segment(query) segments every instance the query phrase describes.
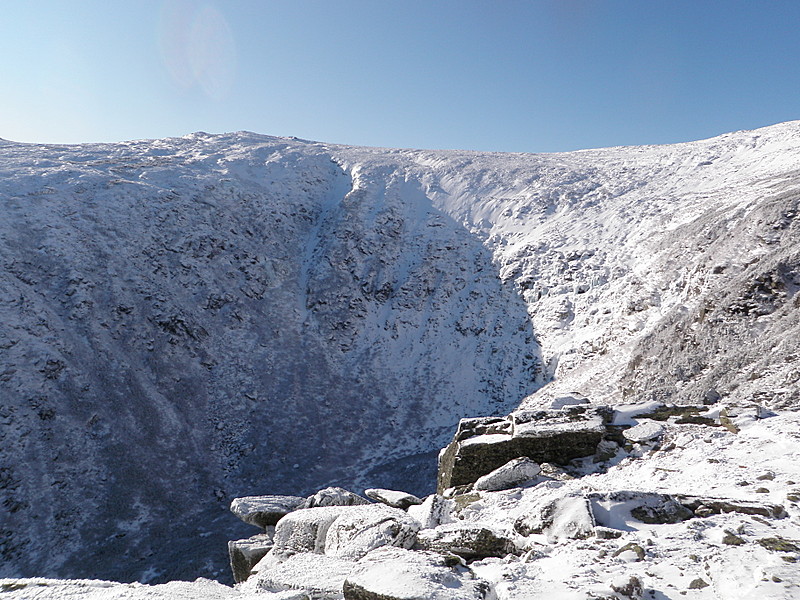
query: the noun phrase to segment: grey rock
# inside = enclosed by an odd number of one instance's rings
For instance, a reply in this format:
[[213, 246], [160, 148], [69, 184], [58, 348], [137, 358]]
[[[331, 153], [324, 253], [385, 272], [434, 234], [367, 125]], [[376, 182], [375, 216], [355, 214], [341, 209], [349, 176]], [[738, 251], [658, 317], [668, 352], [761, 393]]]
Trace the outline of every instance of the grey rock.
[[433, 529], [426, 529], [419, 532], [414, 549], [456, 554], [466, 559], [477, 559], [491, 557], [504, 557], [510, 554], [517, 554], [518, 550], [513, 540], [489, 527], [476, 523], [458, 522], [449, 524], [441, 525]]
[[399, 491], [376, 488], [365, 489], [365, 494], [368, 498], [387, 505], [391, 507], [405, 510], [414, 505], [422, 504], [423, 500], [409, 493]]
[[770, 518], [784, 518], [787, 514], [785, 509], [782, 505], [769, 503], [748, 501], [734, 499], [703, 497], [684, 495], [675, 495], [676, 500], [688, 508], [696, 512], [700, 511], [705, 516], [716, 514], [733, 512], [742, 514], [757, 515]]
[[527, 457], [520, 457], [512, 460], [492, 472], [477, 479], [472, 488], [476, 490], [495, 491], [507, 489], [519, 486], [532, 480], [542, 471], [539, 465]]
[[233, 541], [228, 541], [228, 548], [231, 568], [235, 583], [239, 583], [245, 581], [249, 576], [253, 568], [272, 548], [274, 544], [271, 534], [266, 533], [250, 537], [246, 539]]
[[519, 411], [503, 419], [464, 420], [460, 423], [453, 440], [440, 455], [437, 488], [439, 494], [448, 488], [472, 483], [516, 458], [526, 457], [537, 463], [550, 462], [565, 464], [573, 459], [593, 455], [605, 431], [605, 423], [610, 415], [610, 410], [605, 407], [578, 405], [556, 410]]
[[301, 552], [324, 553], [327, 530], [346, 507], [338, 506], [329, 506], [304, 509], [287, 514], [277, 524], [275, 529], [273, 554], [288, 555]]
[[243, 521], [247, 523], [263, 529], [269, 526], [274, 526], [283, 516], [297, 509], [307, 500], [303, 497], [274, 495], [236, 497], [230, 505], [231, 512]]

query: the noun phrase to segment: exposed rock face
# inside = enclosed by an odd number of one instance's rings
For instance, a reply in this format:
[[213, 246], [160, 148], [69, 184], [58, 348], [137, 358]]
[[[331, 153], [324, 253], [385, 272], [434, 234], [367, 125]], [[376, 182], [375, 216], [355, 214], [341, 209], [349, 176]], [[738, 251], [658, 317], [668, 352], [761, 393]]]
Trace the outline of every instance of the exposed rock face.
[[274, 544], [272, 535], [264, 533], [246, 539], [233, 541], [228, 541], [228, 547], [230, 562], [234, 580], [237, 583], [244, 581], [248, 578], [253, 568], [272, 548]]
[[491, 590], [489, 584], [475, 577], [468, 569], [440, 554], [420, 551], [412, 551], [388, 547], [375, 550], [359, 561], [344, 583], [343, 590], [345, 600], [408, 600], [412, 598], [430, 600], [483, 600], [488, 598]]
[[472, 483], [517, 458], [526, 457], [537, 463], [550, 462], [564, 464], [576, 458], [593, 455], [606, 429], [604, 424], [611, 414], [606, 407], [568, 405], [561, 409], [517, 412], [503, 419], [495, 418], [462, 420], [453, 440], [441, 454], [439, 462], [438, 487], [439, 494], [448, 488]]
[[230, 508], [231, 512], [245, 522], [263, 529], [276, 525], [280, 518], [297, 509], [306, 502], [306, 498], [295, 496], [282, 496], [268, 495], [266, 496], [252, 496], [236, 498], [232, 501]]

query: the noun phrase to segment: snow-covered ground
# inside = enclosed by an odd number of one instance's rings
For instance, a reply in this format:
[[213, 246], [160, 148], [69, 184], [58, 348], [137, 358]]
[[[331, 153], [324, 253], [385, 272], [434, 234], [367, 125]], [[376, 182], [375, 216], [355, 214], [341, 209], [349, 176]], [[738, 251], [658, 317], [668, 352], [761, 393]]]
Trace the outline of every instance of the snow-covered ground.
[[[447, 442], [459, 417], [501, 414], [572, 391], [609, 404], [657, 400], [684, 403], [755, 400], [787, 419], [800, 404], [800, 324], [796, 315], [800, 280], [800, 121], [683, 144], [535, 155], [358, 148], [243, 133], [97, 145], [53, 146], [0, 142], [0, 575], [77, 576], [149, 581], [225, 577], [224, 540], [246, 533], [226, 512], [231, 497], [268, 493], [306, 494], [325, 485], [402, 488], [422, 496], [433, 489], [436, 450]], [[614, 473], [638, 473], [637, 460]]]

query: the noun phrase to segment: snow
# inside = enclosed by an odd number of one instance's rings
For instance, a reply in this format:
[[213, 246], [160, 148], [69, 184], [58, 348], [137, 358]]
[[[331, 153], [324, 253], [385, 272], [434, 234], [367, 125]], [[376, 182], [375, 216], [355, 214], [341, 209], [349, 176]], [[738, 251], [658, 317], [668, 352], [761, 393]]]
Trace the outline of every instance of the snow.
[[[683, 144], [538, 155], [358, 148], [246, 133], [109, 144], [55, 146], [3, 143], [0, 149], [0, 406], [4, 561], [0, 575], [86, 576], [155, 581], [171, 578], [224, 577], [224, 541], [246, 535], [224, 510], [231, 497], [268, 493], [307, 494], [333, 483], [355, 489], [396, 485], [422, 496], [433, 488], [431, 453], [448, 441], [459, 418], [555, 406], [566, 396], [616, 405], [615, 425], [635, 424], [656, 405], [714, 403], [707, 414], [725, 427], [665, 422], [660, 448], [584, 464], [573, 480], [478, 495], [480, 499], [456, 510], [419, 509], [427, 527], [441, 519], [462, 518], [510, 529], [536, 494], [570, 497], [623, 490], [716, 497], [784, 505], [789, 515], [781, 520], [731, 513], [653, 525], [627, 520], [621, 539], [528, 538], [526, 557], [477, 563], [502, 598], [581, 597], [589, 589], [611, 594], [609, 581], [635, 574], [665, 598], [796, 597], [798, 578], [783, 557], [757, 544], [769, 535], [798, 540], [798, 463], [800, 331], [796, 313], [800, 283], [797, 178], [800, 167], [800, 121]], [[645, 561], [625, 562], [613, 553], [632, 542], [646, 551]], [[101, 593], [90, 584], [64, 584], [63, 593]], [[744, 546], [723, 545], [724, 531], [739, 532]], [[464, 443], [485, 443], [505, 436], [487, 434]], [[119, 592], [157, 590], [119, 584]], [[689, 588], [696, 578], [709, 587]]]

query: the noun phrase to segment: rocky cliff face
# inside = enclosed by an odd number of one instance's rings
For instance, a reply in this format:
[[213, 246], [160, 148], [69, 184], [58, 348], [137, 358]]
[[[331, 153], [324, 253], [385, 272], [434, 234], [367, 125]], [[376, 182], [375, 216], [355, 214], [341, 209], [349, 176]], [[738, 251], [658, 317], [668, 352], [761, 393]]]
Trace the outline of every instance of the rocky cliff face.
[[556, 379], [523, 403], [535, 407], [542, 396], [573, 389], [605, 404], [655, 398], [696, 404], [699, 397], [763, 394], [763, 402], [797, 406], [797, 194], [800, 165], [800, 124], [790, 123], [677, 146], [608, 149], [555, 155], [515, 155], [352, 148], [243, 133], [105, 145], [39, 146], [0, 142], [0, 425], [0, 575], [48, 575], [157, 580], [226, 574], [225, 540], [237, 536], [236, 523], [226, 512], [230, 497], [264, 493], [306, 493], [326, 485], [398, 487], [423, 494], [435, 479], [436, 455], [461, 417], [506, 414], [549, 379]]

